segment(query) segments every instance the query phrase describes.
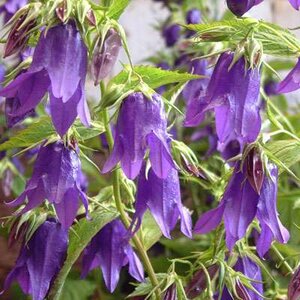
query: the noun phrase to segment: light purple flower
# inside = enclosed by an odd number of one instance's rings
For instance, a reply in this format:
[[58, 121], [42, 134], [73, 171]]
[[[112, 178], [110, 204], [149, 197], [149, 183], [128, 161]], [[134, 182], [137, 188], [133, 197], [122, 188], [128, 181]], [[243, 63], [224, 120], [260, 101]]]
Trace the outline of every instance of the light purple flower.
[[289, 0], [290, 4], [297, 10], [299, 10], [300, 6], [300, 0]]
[[234, 55], [233, 53], [223, 53], [218, 60], [204, 96], [196, 97], [189, 104], [185, 122], [185, 126], [197, 126], [204, 118], [205, 112], [214, 108], [216, 123], [216, 129], [219, 141], [218, 151], [222, 152], [231, 141], [236, 140], [240, 143], [240, 150], [247, 143], [254, 142], [259, 134], [261, 126], [259, 93], [260, 89], [260, 74], [258, 69], [245, 69], [246, 62], [244, 57], [240, 58], [233, 66], [231, 66]]
[[227, 0], [227, 5], [233, 14], [240, 17], [248, 11], [254, 6], [259, 4], [264, 0]]
[[269, 249], [274, 238], [281, 243], [286, 243], [289, 238], [289, 234], [286, 228], [281, 223], [279, 219], [276, 207], [277, 193], [277, 185], [278, 171], [276, 166], [270, 162], [268, 166], [269, 175], [265, 175], [260, 195], [255, 191], [247, 179], [245, 170], [240, 170], [240, 164], [238, 163], [230, 180], [220, 203], [217, 208], [211, 210], [203, 214], [198, 221], [194, 229], [196, 233], [204, 234], [209, 232], [217, 227], [221, 222], [223, 218], [226, 232], [226, 241], [227, 247], [231, 250], [237, 241], [244, 237], [248, 227], [256, 216], [259, 221], [261, 229], [261, 233], [257, 243], [257, 252], [262, 258]]
[[80, 160], [76, 151], [67, 147], [65, 147], [62, 141], [58, 141], [41, 147], [38, 154], [31, 179], [28, 180], [25, 190], [18, 198], [7, 204], [10, 206], [17, 206], [21, 204], [27, 199], [29, 201], [21, 212], [22, 214], [38, 206], [46, 199], [54, 205], [58, 218], [63, 227], [67, 228], [71, 226], [76, 216], [79, 206], [79, 199], [81, 198], [87, 212], [88, 210], [88, 201], [86, 196], [80, 187], [81, 181], [81, 165]]
[[12, 271], [8, 275], [4, 284], [4, 290], [7, 290], [14, 281], [17, 281], [25, 294], [30, 294], [34, 300], [44, 300], [55, 277], [61, 268], [65, 259], [68, 245], [68, 233], [58, 223], [51, 221], [46, 221], [39, 227], [27, 244], [23, 244], [23, 245], [15, 266]]
[[128, 232], [119, 220], [114, 220], [102, 228], [92, 240], [84, 251], [83, 259], [82, 263], [83, 267], [81, 276], [85, 278], [88, 272], [98, 267], [101, 268], [103, 276], [106, 286], [110, 292], [114, 291], [118, 283], [121, 269], [125, 265], [129, 264], [129, 274], [139, 281], [144, 281], [144, 273], [142, 265], [129, 242], [129, 237]]
[[163, 36], [165, 40], [166, 45], [167, 47], [171, 47], [174, 46], [179, 39], [180, 37], [180, 33], [181, 29], [179, 25], [177, 24], [171, 24], [173, 25], [169, 25], [163, 29]]
[[4, 13], [5, 14], [4, 19], [5, 22], [8, 22], [11, 17], [21, 8], [27, 4], [27, 0], [6, 0], [4, 4], [2, 5], [0, 9], [0, 13]]
[[139, 174], [147, 148], [150, 150], [149, 156], [152, 167], [157, 176], [163, 178], [167, 177], [171, 168], [176, 168], [171, 155], [169, 143], [170, 139], [167, 132], [167, 122], [162, 99], [158, 94], [154, 94], [151, 100], [147, 99], [141, 92], [131, 94], [125, 99], [121, 106], [116, 127], [114, 148], [110, 156], [104, 166], [102, 172], [105, 173], [113, 169], [119, 161], [124, 172], [128, 178], [133, 179]]
[[278, 84], [277, 89], [277, 93], [287, 93], [292, 92], [299, 89], [300, 87], [300, 58], [299, 58], [297, 63], [295, 66], [286, 77], [285, 79]]
[[36, 106], [42, 99], [46, 92], [49, 92], [50, 100], [50, 109], [53, 123], [58, 133], [63, 137], [78, 115], [83, 123], [87, 126], [89, 125], [89, 113], [85, 97], [84, 87], [87, 68], [87, 50], [74, 23], [70, 23], [53, 27], [47, 31], [43, 31], [33, 56], [33, 61], [28, 71], [20, 75], [12, 82], [0, 92], [0, 95], [9, 98], [17, 98], [20, 103], [20, 107], [10, 115], [15, 117], [24, 115], [36, 107]]
[[146, 169], [144, 165], [138, 179], [137, 192], [137, 197], [135, 207], [136, 212], [133, 218], [133, 224], [137, 222], [135, 231], [140, 227], [143, 215], [148, 208], [161, 230], [164, 236], [171, 239], [170, 231], [173, 230], [179, 218], [181, 221], [181, 230], [187, 237], [192, 238], [192, 223], [190, 214], [186, 208], [182, 205], [181, 198], [179, 181], [178, 172], [173, 169], [170, 170], [168, 176], [164, 179], [157, 177], [151, 168], [146, 176]]

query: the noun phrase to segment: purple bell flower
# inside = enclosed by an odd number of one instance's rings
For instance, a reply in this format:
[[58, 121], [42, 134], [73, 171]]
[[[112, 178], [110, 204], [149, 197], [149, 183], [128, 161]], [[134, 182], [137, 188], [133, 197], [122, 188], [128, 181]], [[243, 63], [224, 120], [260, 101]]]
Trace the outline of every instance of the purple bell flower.
[[116, 127], [115, 142], [113, 150], [110, 156], [104, 166], [102, 172], [106, 173], [113, 169], [119, 161], [124, 172], [128, 178], [133, 179], [139, 174], [147, 148], [151, 151], [149, 154], [151, 165], [156, 175], [162, 178], [166, 178], [171, 168], [176, 168], [171, 155], [169, 144], [170, 139], [167, 132], [167, 122], [165, 114], [163, 101], [158, 94], [154, 94], [151, 100], [147, 99], [141, 92], [130, 94], [122, 103]]
[[46, 92], [49, 92], [50, 100], [50, 109], [53, 123], [58, 133], [63, 137], [78, 115], [83, 123], [87, 126], [89, 125], [89, 112], [86, 101], [84, 87], [87, 68], [87, 50], [74, 23], [70, 23], [53, 27], [47, 31], [42, 32], [41, 36], [33, 56], [33, 61], [29, 69], [25, 73], [21, 74], [12, 82], [1, 91], [0, 95], [9, 98], [18, 99], [19, 103], [11, 113], [9, 114], [14, 117], [22, 116], [35, 108], [37, 104], [41, 101]]
[[227, 0], [227, 5], [230, 11], [237, 16], [240, 17], [243, 15], [253, 7], [261, 3], [264, 0]]
[[242, 56], [232, 67], [231, 65], [234, 55], [233, 53], [223, 53], [218, 60], [204, 96], [196, 97], [192, 100], [188, 106], [186, 115], [185, 126], [196, 126], [203, 121], [206, 110], [215, 109], [216, 129], [219, 141], [219, 151], [222, 152], [230, 141], [237, 140], [240, 144], [242, 150], [244, 145], [255, 141], [260, 131], [261, 126], [259, 93], [260, 87], [260, 74], [258, 69], [252, 69], [245, 70], [245, 60]]
[[181, 29], [179, 25], [177, 24], [173, 24], [164, 28], [163, 33], [163, 37], [165, 38], [165, 42], [167, 47], [171, 47], [175, 45], [178, 40], [179, 40], [180, 36]]
[[278, 84], [277, 91], [279, 94], [292, 92], [298, 90], [300, 87], [300, 58], [299, 58], [297, 63], [295, 66], [286, 77], [285, 79]]
[[4, 19], [5, 23], [9, 21], [12, 16], [21, 8], [25, 6], [27, 4], [27, 0], [6, 0], [4, 4], [2, 5], [0, 9], [0, 13], [4, 13], [5, 14]]
[[[202, 18], [201, 13], [201, 11], [197, 9], [192, 9], [188, 11], [186, 17], [186, 23], [189, 24], [198, 24], [200, 23]], [[187, 37], [191, 37], [195, 32], [191, 30], [188, 30], [186, 35]]]
[[146, 167], [145, 163], [138, 179], [137, 192], [137, 198], [135, 206], [136, 211], [133, 220], [133, 224], [137, 223], [136, 230], [140, 227], [144, 213], [145, 213], [148, 208], [161, 230], [164, 236], [171, 239], [170, 231], [173, 230], [179, 218], [181, 221], [181, 230], [187, 237], [192, 238], [192, 222], [190, 214], [186, 208], [182, 204], [181, 199], [179, 179], [177, 170], [171, 169], [167, 177], [164, 179], [157, 177], [152, 169], [150, 169], [146, 178]]
[[217, 227], [221, 223], [223, 216], [226, 233], [226, 242], [227, 246], [231, 251], [237, 241], [244, 237], [248, 227], [255, 217], [260, 221], [261, 233], [257, 243], [257, 252], [262, 258], [269, 249], [274, 238], [281, 243], [286, 243], [289, 238], [289, 234], [286, 228], [281, 223], [278, 217], [278, 213], [276, 207], [278, 170], [274, 164], [269, 163], [268, 168], [269, 174], [265, 174], [262, 186], [260, 191], [260, 195], [254, 190], [247, 178], [246, 171], [240, 171], [240, 164], [236, 165], [234, 172], [227, 186], [222, 199], [218, 207], [207, 212], [202, 215], [196, 224], [195, 229], [195, 233], [205, 234], [209, 232]]
[[51, 221], [46, 221], [39, 227], [27, 244], [23, 245], [15, 266], [12, 271], [8, 275], [4, 284], [4, 290], [7, 290], [14, 281], [17, 281], [25, 294], [30, 294], [34, 300], [41, 300], [45, 299], [52, 283], [62, 266], [67, 253], [68, 241], [68, 233], [58, 223]]
[[290, 4], [297, 10], [299, 10], [300, 6], [300, 0], [289, 0]]
[[81, 277], [87, 277], [88, 272], [98, 267], [101, 268], [103, 276], [106, 286], [110, 292], [114, 291], [118, 283], [121, 269], [125, 265], [129, 264], [129, 271], [130, 275], [140, 282], [144, 280], [144, 271], [140, 261], [129, 242], [129, 237], [128, 232], [119, 220], [114, 220], [102, 228], [92, 240], [84, 251], [82, 265], [83, 265]]
[[14, 207], [20, 205], [27, 199], [29, 201], [21, 212], [22, 214], [38, 206], [46, 199], [54, 205], [58, 218], [63, 227], [67, 228], [71, 226], [76, 216], [79, 206], [79, 199], [80, 197], [87, 213], [88, 211], [88, 201], [86, 195], [81, 189], [81, 165], [79, 157], [75, 150], [65, 147], [62, 141], [58, 141], [41, 147], [38, 154], [31, 179], [28, 180], [25, 190], [18, 198], [7, 204]]

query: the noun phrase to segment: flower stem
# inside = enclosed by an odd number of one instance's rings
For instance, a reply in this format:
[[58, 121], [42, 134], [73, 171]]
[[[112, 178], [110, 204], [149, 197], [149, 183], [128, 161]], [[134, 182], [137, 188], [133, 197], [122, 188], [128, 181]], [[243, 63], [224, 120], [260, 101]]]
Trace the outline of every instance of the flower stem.
[[[143, 244], [139, 238], [135, 234], [132, 238], [134, 244], [137, 250], [145, 268], [148, 274], [150, 280], [155, 290], [156, 299], [159, 300], [160, 298], [160, 291], [158, 288], [159, 283], [156, 276], [149, 258]], [[112, 173], [113, 179], [113, 189], [116, 206], [118, 211], [120, 215], [121, 220], [127, 229], [130, 227], [130, 222], [126, 213], [121, 199], [120, 188], [120, 169], [116, 168]], [[105, 128], [107, 142], [109, 147], [110, 151], [112, 150], [114, 141], [111, 130], [109, 124], [109, 115], [106, 108], [103, 113], [104, 124]]]
[[280, 260], [284, 266], [285, 266], [289, 273], [294, 274], [294, 270], [293, 269], [288, 263], [277, 248], [274, 244], [274, 242], [271, 247], [272, 250]]

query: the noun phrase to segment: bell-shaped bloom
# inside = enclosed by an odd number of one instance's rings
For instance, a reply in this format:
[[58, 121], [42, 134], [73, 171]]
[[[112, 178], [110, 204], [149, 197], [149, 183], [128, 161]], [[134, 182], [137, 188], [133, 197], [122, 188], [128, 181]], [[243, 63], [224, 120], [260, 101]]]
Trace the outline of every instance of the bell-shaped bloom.
[[85, 97], [84, 87], [87, 68], [87, 50], [74, 23], [58, 25], [42, 32], [37, 46], [34, 52], [33, 61], [29, 69], [20, 75], [0, 92], [0, 96], [14, 99], [18, 99], [20, 107], [11, 114], [13, 117], [21, 116], [34, 109], [44, 96], [46, 92], [49, 92], [50, 102], [50, 110], [53, 123], [57, 131], [61, 136], [65, 134], [78, 115], [83, 123], [88, 127], [89, 121], [89, 113]]
[[60, 224], [52, 221], [46, 221], [39, 227], [27, 244], [24, 244], [14, 267], [7, 277], [4, 284], [4, 290], [7, 290], [14, 281], [17, 281], [25, 294], [31, 295], [33, 300], [41, 300], [45, 299], [52, 283], [62, 266], [67, 253], [68, 241], [68, 232], [62, 228]]
[[83, 267], [81, 276], [85, 278], [88, 272], [98, 267], [101, 268], [103, 276], [106, 286], [110, 292], [114, 291], [118, 283], [120, 275], [121, 268], [129, 264], [129, 272], [132, 277], [139, 281], [144, 281], [144, 273], [142, 265], [129, 242], [129, 235], [123, 224], [119, 220], [115, 220], [104, 226], [94, 237], [84, 251], [82, 263]]
[[28, 180], [25, 190], [18, 198], [7, 204], [10, 206], [17, 206], [23, 203], [27, 200], [28, 202], [20, 213], [24, 213], [38, 206], [46, 199], [54, 205], [58, 218], [63, 227], [67, 228], [71, 226], [76, 216], [80, 203], [79, 199], [81, 199], [86, 211], [88, 210], [88, 201], [86, 196], [80, 187], [81, 181], [81, 163], [77, 151], [65, 146], [62, 141], [58, 141], [41, 147], [38, 154], [31, 179]]
[[227, 0], [227, 5], [230, 11], [237, 16], [241, 17], [243, 15], [248, 11], [254, 6], [259, 4], [264, 0]]
[[297, 10], [299, 10], [300, 6], [300, 0], [289, 0], [290, 4]]
[[297, 63], [295, 66], [286, 77], [285, 79], [278, 84], [277, 89], [277, 93], [287, 93], [295, 91], [299, 89], [300, 89], [300, 58], [299, 58]]
[[277, 184], [278, 172], [277, 168], [274, 164], [268, 163], [268, 173], [264, 177], [263, 183], [260, 191], [260, 195], [254, 190], [247, 177], [245, 169], [241, 170], [240, 164], [237, 164], [220, 203], [218, 207], [207, 212], [202, 215], [196, 224], [195, 229], [195, 233], [205, 234], [209, 232], [217, 227], [221, 222], [224, 217], [227, 247], [231, 250], [237, 241], [244, 237], [248, 227], [255, 217], [259, 220], [261, 231], [257, 244], [257, 252], [262, 258], [269, 249], [274, 238], [281, 243], [286, 243], [289, 238], [289, 234], [286, 228], [281, 223], [279, 219], [276, 207], [277, 193]]
[[255, 141], [260, 131], [261, 126], [259, 93], [260, 91], [260, 74], [258, 69], [246, 69], [245, 57], [240, 58], [237, 62], [232, 65], [234, 53], [223, 53], [220, 57], [214, 70], [204, 96], [195, 97], [188, 106], [185, 123], [185, 126], [196, 126], [203, 120], [205, 112], [214, 108], [216, 123], [216, 129], [219, 141], [219, 150], [221, 153], [230, 141], [237, 140], [240, 144], [242, 150], [244, 145]]
[[163, 36], [165, 40], [165, 41], [167, 47], [171, 47], [174, 46], [179, 39], [180, 37], [181, 27], [177, 24], [173, 24], [168, 26], [163, 29]]
[[130, 95], [122, 103], [117, 122], [116, 127], [114, 148], [110, 156], [104, 166], [102, 172], [105, 173], [114, 168], [119, 161], [124, 172], [128, 178], [133, 179], [139, 174], [147, 148], [150, 150], [149, 156], [152, 168], [158, 177], [166, 178], [171, 168], [176, 168], [171, 155], [169, 143], [170, 139], [167, 132], [167, 122], [162, 99], [158, 94], [154, 94], [151, 100], [146, 97], [142, 93], [138, 92]]
[[108, 76], [116, 62], [122, 43], [121, 39], [118, 33], [114, 29], [110, 29], [107, 34], [102, 45], [100, 40], [94, 52], [92, 63], [92, 73], [95, 85], [98, 85], [101, 80]]
[[4, 21], [7, 22], [8, 22], [11, 17], [21, 8], [26, 5], [28, 1], [26, 0], [6, 0], [2, 6], [0, 8], [0, 13], [4, 13]]
[[192, 223], [189, 211], [182, 205], [178, 173], [175, 169], [170, 170], [168, 176], [164, 179], [157, 177], [151, 168], [146, 176], [146, 167], [144, 165], [138, 179], [137, 192], [137, 197], [135, 207], [136, 211], [133, 218], [133, 225], [137, 222], [135, 231], [140, 227], [144, 213], [145, 213], [148, 208], [161, 230], [164, 236], [171, 239], [170, 231], [174, 229], [179, 218], [181, 222], [181, 232], [191, 239], [192, 235]]

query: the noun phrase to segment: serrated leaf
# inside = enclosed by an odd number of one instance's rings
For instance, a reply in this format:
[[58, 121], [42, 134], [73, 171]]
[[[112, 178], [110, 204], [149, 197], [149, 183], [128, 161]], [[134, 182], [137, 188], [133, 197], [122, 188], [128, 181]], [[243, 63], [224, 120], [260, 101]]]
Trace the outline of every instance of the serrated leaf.
[[92, 296], [96, 287], [96, 283], [86, 280], [82, 281], [84, 280], [67, 279], [64, 286], [62, 293], [61, 299], [66, 300], [88, 300], [90, 296]]
[[39, 143], [48, 138], [56, 133], [51, 121], [50, 117], [41, 117], [38, 121], [32, 124], [25, 129], [18, 132], [12, 137], [7, 141], [0, 145], [0, 151], [23, 147], [25, 148], [35, 144]]
[[272, 141], [268, 143], [265, 147], [277, 158], [287, 167], [290, 167], [300, 161], [300, 143], [295, 140], [291, 139], [289, 140], [284, 140]]
[[114, 0], [109, 9], [107, 15], [111, 18], [117, 20], [118, 20], [121, 15], [130, 2], [130, 0]]
[[92, 121], [90, 127], [85, 127], [80, 121], [76, 121], [74, 125], [74, 128], [78, 134], [80, 139], [83, 140], [87, 140], [94, 137], [98, 136], [102, 133], [105, 132], [105, 128], [103, 123], [100, 121]]
[[101, 207], [102, 208], [96, 211], [92, 214], [92, 220], [90, 221], [85, 218], [81, 219], [76, 225], [74, 225], [70, 231], [69, 238], [69, 245], [68, 250], [67, 257], [62, 269], [60, 271], [49, 294], [49, 299], [53, 300], [65, 299], [61, 297], [62, 289], [65, 281], [72, 267], [79, 257], [82, 252], [92, 239], [99, 231], [102, 228], [107, 224], [116, 218], [117, 218], [118, 214], [116, 210], [111, 207], [107, 208]]
[[210, 42], [229, 41], [232, 43], [238, 43], [249, 36], [262, 43], [264, 52], [265, 54], [288, 57], [289, 56], [299, 56], [300, 47], [300, 43], [296, 37], [288, 30], [274, 24], [249, 18], [237, 18], [235, 19], [226, 20], [204, 24], [196, 24], [186, 25], [185, 27], [198, 33], [201, 42]]
[[[134, 72], [140, 76], [144, 83], [148, 85], [150, 88], [155, 89], [161, 86], [173, 83], [183, 83], [192, 80], [201, 78], [201, 76], [193, 74], [187, 73], [183, 73], [176, 71], [164, 70], [153, 66], [147, 65], [143, 65], [134, 67]], [[139, 79], [133, 80], [127, 82], [128, 76], [130, 71], [128, 66], [125, 66], [124, 70], [122, 71], [111, 80], [110, 85], [116, 84], [116, 85], [125, 83], [128, 90], [133, 88], [138, 84]]]

